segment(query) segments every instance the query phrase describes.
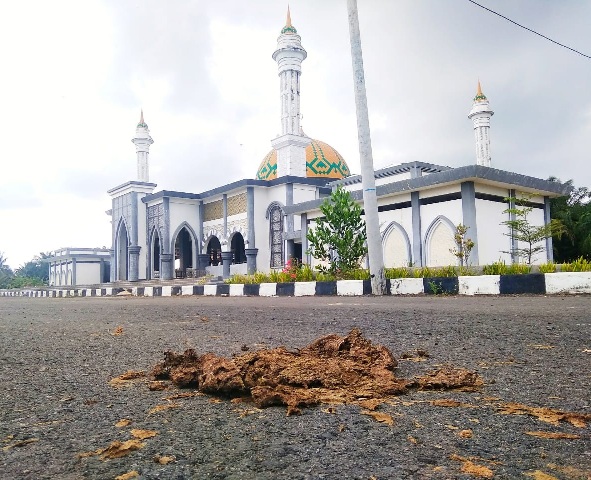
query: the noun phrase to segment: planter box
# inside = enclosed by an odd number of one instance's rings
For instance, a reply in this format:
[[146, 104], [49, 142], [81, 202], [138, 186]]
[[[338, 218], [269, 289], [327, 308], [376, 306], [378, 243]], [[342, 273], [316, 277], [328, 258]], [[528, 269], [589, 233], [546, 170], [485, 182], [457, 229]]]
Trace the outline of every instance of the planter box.
[[500, 294], [546, 294], [545, 283], [545, 274], [516, 274], [514, 275], [500, 275]]
[[296, 282], [294, 288], [294, 296], [314, 296], [316, 291], [316, 281], [311, 281], [309, 282]]
[[[364, 280], [341, 280], [337, 282], [337, 295], [342, 296], [358, 296], [364, 294]], [[370, 287], [370, 294], [371, 292], [371, 285]]]
[[500, 292], [500, 275], [487, 275], [485, 276], [462, 276], [458, 277], [459, 287], [459, 295], [498, 295]]
[[423, 278], [400, 278], [396, 279], [389, 279], [390, 287], [390, 294], [394, 295], [421, 294], [425, 292], [424, 287]]
[[426, 277], [422, 279], [423, 281], [424, 293], [429, 294], [447, 294], [454, 295], [458, 294], [459, 290], [459, 286], [458, 277]]
[[570, 294], [591, 293], [591, 272], [558, 272], [558, 273], [545, 274], [545, 283], [546, 293], [551, 294]]

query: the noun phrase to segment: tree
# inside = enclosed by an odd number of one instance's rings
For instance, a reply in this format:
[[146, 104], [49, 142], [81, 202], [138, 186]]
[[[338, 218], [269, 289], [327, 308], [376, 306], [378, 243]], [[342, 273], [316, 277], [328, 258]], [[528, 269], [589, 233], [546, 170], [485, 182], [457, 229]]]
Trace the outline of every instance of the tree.
[[52, 255], [49, 253], [41, 252], [41, 253], [17, 269], [16, 269], [15, 273], [17, 277], [24, 277], [38, 279], [45, 283], [49, 280], [48, 265], [44, 260]]
[[8, 288], [12, 279], [13, 279], [14, 275], [11, 269], [7, 264], [7, 259], [1, 251], [0, 253], [0, 288]]
[[[518, 258], [525, 260], [528, 265], [531, 265], [533, 259], [536, 254], [545, 250], [545, 245], [541, 244], [544, 240], [554, 235], [561, 236], [564, 231], [564, 227], [560, 221], [553, 219], [547, 224], [539, 226], [532, 225], [528, 218], [534, 207], [531, 202], [532, 195], [523, 194], [519, 197], [509, 197], [504, 200], [515, 205], [502, 212], [510, 214], [514, 218], [500, 223], [507, 226], [510, 230], [505, 234], [517, 242], [517, 248], [510, 251], [504, 251], [503, 253], [515, 254]], [[519, 248], [519, 242], [526, 246]]]
[[352, 198], [349, 192], [339, 186], [323, 203], [320, 208], [324, 216], [316, 220], [316, 228], [309, 231], [307, 235], [309, 247], [306, 253], [311, 254], [315, 259], [328, 262], [330, 267], [316, 267], [322, 271], [327, 271], [333, 274], [340, 275], [345, 274], [359, 267], [359, 262], [367, 253], [365, 221], [361, 218], [362, 209]]
[[[569, 262], [581, 257], [591, 260], [591, 191], [585, 187], [574, 188], [572, 179], [564, 183], [572, 188], [570, 195], [551, 199], [551, 217], [561, 222], [564, 227], [564, 235], [553, 237], [554, 260], [561, 263]], [[561, 182], [555, 177], [549, 177], [550, 181]]]
[[456, 230], [454, 234], [454, 241], [457, 246], [449, 251], [458, 258], [460, 262], [460, 267], [469, 266], [468, 260], [471, 252], [475, 244], [473, 240], [466, 237], [467, 231], [470, 228], [462, 224], [456, 225]]

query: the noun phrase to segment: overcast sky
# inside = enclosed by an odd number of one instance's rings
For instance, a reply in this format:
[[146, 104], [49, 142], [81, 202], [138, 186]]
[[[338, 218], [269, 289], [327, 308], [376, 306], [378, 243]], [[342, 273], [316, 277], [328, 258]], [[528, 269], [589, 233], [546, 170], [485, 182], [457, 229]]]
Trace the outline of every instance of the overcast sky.
[[[136, 178], [136, 155], [132, 140], [142, 107], [154, 141], [150, 151], [150, 179], [158, 189], [199, 192], [243, 178], [253, 178], [261, 160], [270, 149], [270, 140], [280, 132], [279, 87], [276, 64], [271, 57], [285, 19], [287, 3], [274, 0], [168, 0], [38, 0], [20, 0], [3, 4], [0, 26], [2, 73], [0, 79], [0, 250], [14, 269], [37, 254], [63, 247], [111, 247], [108, 189]], [[479, 80], [494, 112], [491, 129], [492, 167], [544, 178], [574, 179], [576, 186], [591, 186], [591, 61], [515, 26], [465, 0], [358, 0], [375, 168], [415, 160], [456, 167], [476, 162], [472, 125], [467, 117]], [[328, 142], [344, 156], [354, 174], [360, 171], [357, 143], [346, 0], [290, 0], [292, 19], [309, 57], [303, 63], [301, 98], [304, 131], [311, 137]], [[480, 0], [485, 5], [560, 42], [591, 55], [591, 2], [578, 0]]]

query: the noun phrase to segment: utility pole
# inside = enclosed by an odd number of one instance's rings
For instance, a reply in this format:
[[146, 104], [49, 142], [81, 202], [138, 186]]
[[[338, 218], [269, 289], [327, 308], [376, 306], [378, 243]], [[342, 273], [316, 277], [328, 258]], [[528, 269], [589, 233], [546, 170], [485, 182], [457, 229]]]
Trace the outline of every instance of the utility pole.
[[354, 80], [358, 135], [365, 216], [368, 248], [369, 266], [373, 295], [384, 295], [386, 291], [386, 284], [381, 237], [379, 229], [379, 224], [371, 142], [364, 74], [357, 5], [357, 0], [347, 0], [352, 61]]

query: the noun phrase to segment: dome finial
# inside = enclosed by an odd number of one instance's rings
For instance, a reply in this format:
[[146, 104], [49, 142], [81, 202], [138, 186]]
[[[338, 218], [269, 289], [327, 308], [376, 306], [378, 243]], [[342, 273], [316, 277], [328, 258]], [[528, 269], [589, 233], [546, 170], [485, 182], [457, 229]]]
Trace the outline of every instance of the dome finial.
[[483, 93], [481, 87], [480, 80], [478, 80], [477, 89], [477, 93], [475, 97], [474, 96], [474, 101], [478, 101], [487, 100], [486, 96]]
[[137, 126], [138, 127], [148, 128], [148, 127], [144, 120], [143, 111], [143, 107], [141, 110], [140, 120]]
[[281, 34], [297, 34], [297, 30], [293, 27], [291, 19], [289, 3], [288, 5], [286, 23], [286, 24], [281, 31]]

